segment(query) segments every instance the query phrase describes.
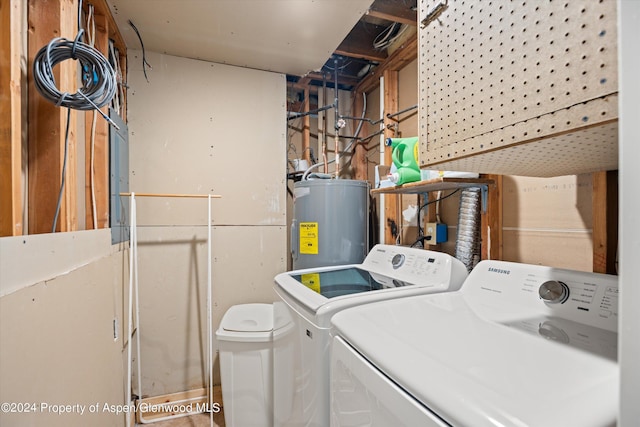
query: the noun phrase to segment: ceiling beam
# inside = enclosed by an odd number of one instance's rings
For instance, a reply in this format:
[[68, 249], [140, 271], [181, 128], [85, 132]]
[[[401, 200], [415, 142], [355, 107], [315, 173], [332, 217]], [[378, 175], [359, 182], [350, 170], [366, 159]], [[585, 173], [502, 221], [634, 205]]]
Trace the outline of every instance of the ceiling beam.
[[400, 70], [413, 61], [417, 59], [418, 49], [418, 45], [417, 34], [414, 34], [411, 38], [406, 41], [387, 58], [388, 59], [376, 67], [357, 85], [355, 91], [360, 92], [368, 93], [370, 92], [379, 86], [379, 80], [385, 70], [390, 70], [395, 71]]
[[396, 0], [376, 0], [367, 13], [369, 16], [403, 24], [414, 26], [417, 26], [417, 11], [410, 8], [405, 5], [404, 2], [400, 2]]
[[[383, 62], [387, 57], [386, 52], [382, 51], [374, 51], [369, 48], [369, 50], [349, 50], [349, 46], [343, 43], [335, 51], [336, 55], [359, 59], [364, 59], [370, 61], [379, 62]], [[346, 47], [347, 49], [342, 48]]]
[[367, 24], [362, 21], [359, 21], [335, 51], [335, 54], [355, 58], [359, 58], [377, 62], [381, 62], [385, 60], [387, 55], [385, 50], [375, 50], [373, 46], [375, 38], [379, 32], [385, 28], [383, 27], [376, 31], [372, 31], [371, 25]]
[[[338, 84], [346, 86], [355, 86], [359, 84], [359, 81], [357, 77], [353, 77], [340, 75], [338, 77]], [[322, 82], [323, 78], [321, 73], [313, 72], [306, 75], [313, 80]], [[326, 79], [327, 83], [333, 82], [333, 75], [327, 75]]]

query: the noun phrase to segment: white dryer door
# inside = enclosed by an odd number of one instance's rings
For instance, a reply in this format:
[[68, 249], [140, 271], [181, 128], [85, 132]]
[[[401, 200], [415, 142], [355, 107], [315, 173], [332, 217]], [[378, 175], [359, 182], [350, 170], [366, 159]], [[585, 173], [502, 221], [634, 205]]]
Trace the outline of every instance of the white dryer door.
[[331, 384], [330, 406], [331, 410], [330, 426], [335, 427], [366, 426], [377, 427], [400, 426], [446, 427], [450, 426], [419, 403], [411, 396], [384, 375], [338, 336], [332, 339], [330, 380]]

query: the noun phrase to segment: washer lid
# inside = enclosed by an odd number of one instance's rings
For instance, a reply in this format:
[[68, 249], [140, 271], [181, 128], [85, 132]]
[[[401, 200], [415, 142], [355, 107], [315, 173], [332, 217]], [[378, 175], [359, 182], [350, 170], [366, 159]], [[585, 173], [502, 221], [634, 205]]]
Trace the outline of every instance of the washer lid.
[[272, 304], [256, 303], [237, 305], [230, 307], [223, 317], [221, 324], [221, 328], [227, 331], [244, 332], [268, 332], [273, 330], [273, 308]]
[[480, 427], [514, 426], [543, 427], [572, 425], [586, 427], [615, 425], [619, 392], [618, 367], [615, 359], [578, 348], [589, 338], [594, 339], [596, 345], [604, 345], [614, 332], [591, 328], [594, 336], [590, 337], [581, 332], [575, 335], [576, 347], [546, 338], [543, 334], [527, 332], [518, 327], [491, 321], [477, 313], [462, 291], [397, 299], [353, 308], [336, 314], [333, 318], [334, 334], [339, 335], [381, 371], [426, 407], [450, 424]]

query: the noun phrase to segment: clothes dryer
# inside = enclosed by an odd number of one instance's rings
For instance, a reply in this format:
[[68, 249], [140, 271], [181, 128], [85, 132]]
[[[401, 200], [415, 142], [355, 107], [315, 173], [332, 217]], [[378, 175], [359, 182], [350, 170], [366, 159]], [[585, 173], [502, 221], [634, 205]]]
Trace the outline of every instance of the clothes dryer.
[[343, 311], [332, 317], [331, 384], [331, 426], [385, 426], [562, 427], [571, 426], [592, 427], [615, 426], [618, 407], [619, 381], [617, 358], [618, 292], [617, 277], [538, 266], [495, 261], [482, 261], [473, 270], [459, 291], [376, 303]]

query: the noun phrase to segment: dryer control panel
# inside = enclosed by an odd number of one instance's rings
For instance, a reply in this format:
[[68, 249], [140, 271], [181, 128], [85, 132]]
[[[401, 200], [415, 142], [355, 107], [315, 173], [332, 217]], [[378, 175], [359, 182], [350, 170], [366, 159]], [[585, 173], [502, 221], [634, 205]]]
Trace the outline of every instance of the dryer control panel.
[[[463, 286], [463, 292], [474, 305], [484, 312], [484, 307], [500, 307], [501, 316], [508, 317], [519, 311], [519, 317], [553, 316], [611, 331], [617, 331], [618, 317], [618, 280], [617, 276], [560, 269], [544, 266], [523, 264], [500, 261], [482, 261], [473, 270]], [[489, 309], [486, 315], [491, 316]]]

